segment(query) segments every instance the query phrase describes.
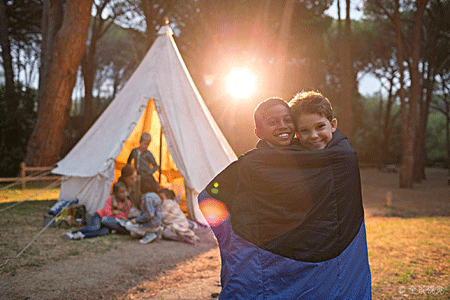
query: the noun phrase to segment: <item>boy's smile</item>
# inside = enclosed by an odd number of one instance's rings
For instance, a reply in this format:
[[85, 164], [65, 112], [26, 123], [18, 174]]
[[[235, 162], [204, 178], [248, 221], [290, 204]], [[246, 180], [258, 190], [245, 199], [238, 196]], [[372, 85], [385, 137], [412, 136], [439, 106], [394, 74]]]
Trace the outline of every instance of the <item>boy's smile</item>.
[[324, 149], [329, 142], [331, 141], [332, 137], [332, 133], [336, 131], [337, 125], [337, 120], [335, 119], [330, 120], [319, 114], [313, 114], [301, 114], [296, 121], [297, 128], [298, 132], [298, 137], [301, 145], [310, 150], [319, 149]]
[[281, 105], [275, 105], [267, 109], [261, 116], [261, 122], [259, 122], [257, 127], [255, 130], [256, 135], [261, 139], [275, 146], [287, 146], [291, 144], [295, 131], [295, 126], [292, 117], [288, 108], [280, 104]]

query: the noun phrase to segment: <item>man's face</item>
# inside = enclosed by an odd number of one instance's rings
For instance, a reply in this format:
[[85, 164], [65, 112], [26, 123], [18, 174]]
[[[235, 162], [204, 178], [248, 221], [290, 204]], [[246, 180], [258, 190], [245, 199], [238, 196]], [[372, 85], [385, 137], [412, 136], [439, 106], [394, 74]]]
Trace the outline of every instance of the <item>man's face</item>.
[[300, 142], [302, 146], [310, 150], [319, 149], [324, 149], [329, 142], [331, 141], [332, 137], [332, 133], [336, 131], [337, 125], [337, 120], [335, 119], [329, 120], [325, 117], [319, 114], [300, 114], [296, 121], [297, 128], [298, 132], [298, 137]]
[[255, 133], [257, 137], [275, 146], [286, 146], [291, 144], [295, 131], [295, 126], [292, 117], [288, 108], [281, 104], [277, 104], [269, 108], [258, 117], [259, 121], [256, 126]]

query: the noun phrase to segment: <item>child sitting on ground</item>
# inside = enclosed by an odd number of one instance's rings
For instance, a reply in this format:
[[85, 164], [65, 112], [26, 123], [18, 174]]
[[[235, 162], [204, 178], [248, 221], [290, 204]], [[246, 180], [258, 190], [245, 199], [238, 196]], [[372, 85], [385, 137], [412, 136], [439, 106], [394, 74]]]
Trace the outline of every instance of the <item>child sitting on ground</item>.
[[163, 224], [162, 238], [170, 240], [181, 241], [193, 244], [194, 243], [199, 241], [198, 236], [190, 229], [190, 225], [188, 220], [184, 214], [181, 210], [179, 205], [175, 199], [175, 194], [172, 190], [168, 189], [160, 189], [158, 194], [162, 200], [162, 226]]
[[[107, 200], [103, 209], [97, 211], [92, 218], [90, 226], [71, 232], [64, 233], [62, 238], [77, 240], [105, 235], [110, 233], [110, 227], [116, 227], [117, 220], [127, 220], [129, 211], [131, 206], [131, 202], [128, 198], [128, 190], [126, 186], [123, 182], [118, 182], [113, 185], [113, 193]], [[105, 217], [111, 217], [107, 219], [110, 224], [107, 226], [103, 225], [106, 221]]]
[[132, 237], [142, 237], [139, 243], [147, 244], [152, 242], [161, 236], [161, 200], [157, 193], [157, 186], [156, 182], [142, 182], [142, 191], [143, 195], [141, 199], [140, 215], [126, 222], [121, 222], [121, 225], [125, 227], [130, 233]]

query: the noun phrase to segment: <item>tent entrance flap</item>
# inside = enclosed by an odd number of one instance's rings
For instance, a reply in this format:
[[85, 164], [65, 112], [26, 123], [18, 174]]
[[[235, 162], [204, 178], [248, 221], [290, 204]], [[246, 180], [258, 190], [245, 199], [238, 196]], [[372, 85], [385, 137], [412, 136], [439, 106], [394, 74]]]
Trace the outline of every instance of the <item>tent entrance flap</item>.
[[[139, 147], [140, 137], [143, 132], [147, 132], [151, 135], [152, 139], [148, 149], [153, 155], [157, 163], [160, 164], [161, 175], [156, 171], [153, 175], [157, 182], [161, 176], [160, 185], [163, 187], [168, 187], [172, 185], [177, 186], [184, 186], [183, 178], [173, 160], [168, 149], [165, 137], [162, 133], [160, 121], [154, 103], [153, 99], [149, 99], [146, 108], [137, 122], [135, 127], [128, 138], [125, 142], [119, 155], [115, 161], [115, 182], [120, 176], [120, 171], [126, 164], [129, 156], [133, 148]], [[174, 192], [180, 191], [178, 187]]]

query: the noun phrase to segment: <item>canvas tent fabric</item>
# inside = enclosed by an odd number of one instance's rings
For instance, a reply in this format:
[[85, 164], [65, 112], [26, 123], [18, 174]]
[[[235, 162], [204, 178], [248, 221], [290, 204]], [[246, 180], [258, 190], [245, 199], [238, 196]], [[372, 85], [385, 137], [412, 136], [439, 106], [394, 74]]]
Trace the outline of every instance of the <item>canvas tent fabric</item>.
[[[116, 97], [77, 144], [57, 165], [51, 173], [63, 175], [64, 180], [61, 186], [60, 199], [79, 199], [91, 214], [103, 206], [111, 190], [111, 183], [116, 179], [118, 173], [125, 163], [132, 148], [138, 146], [140, 134], [145, 131], [153, 135], [149, 150], [162, 165], [162, 176], [165, 170], [181, 174], [185, 188], [186, 207], [190, 217], [199, 221], [203, 219], [196, 200], [198, 194], [212, 178], [237, 157], [218, 127], [195, 86], [184, 63], [173, 38], [173, 32], [168, 25], [161, 27], [154, 43], [136, 70]], [[171, 183], [170, 175], [164, 177], [166, 185]]]

